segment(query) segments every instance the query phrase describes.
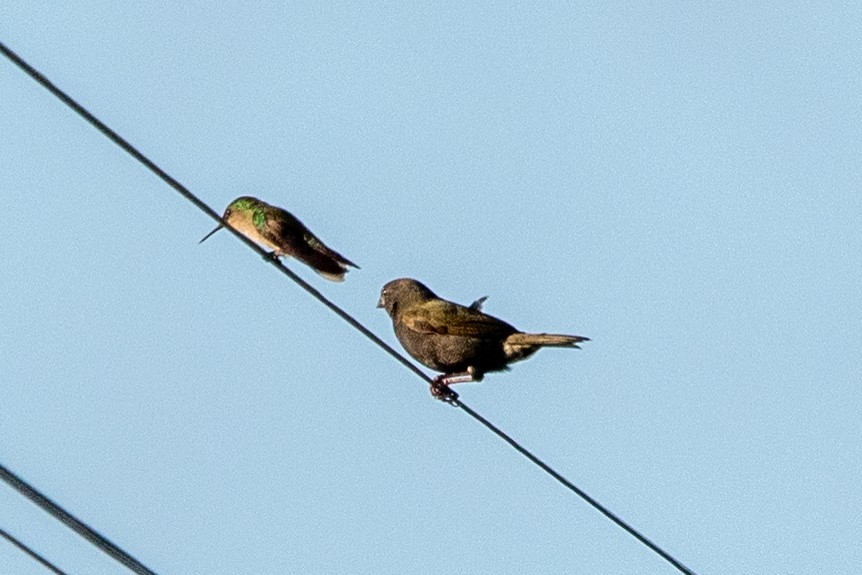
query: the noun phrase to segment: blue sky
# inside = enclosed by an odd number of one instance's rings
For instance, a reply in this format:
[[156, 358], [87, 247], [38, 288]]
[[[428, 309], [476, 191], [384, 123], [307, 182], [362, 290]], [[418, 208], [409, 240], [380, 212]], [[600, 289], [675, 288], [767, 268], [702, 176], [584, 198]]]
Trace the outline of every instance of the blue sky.
[[[862, 570], [862, 384], [862, 193], [862, 9], [858, 3], [591, 4], [463, 4], [229, 3], [8, 2], [0, 8], [0, 39], [217, 210], [247, 193], [287, 208], [362, 269], [333, 285], [290, 260], [288, 265], [396, 347], [387, 315], [374, 307], [382, 284], [399, 276], [416, 277], [444, 297], [466, 303], [488, 294], [485, 310], [525, 330], [573, 333], [593, 338], [581, 351], [545, 350], [506, 373], [458, 389], [466, 402], [699, 573], [854, 573]], [[0, 194], [6, 208], [0, 237], [0, 460], [160, 573], [672, 573], [672, 568], [456, 409], [432, 401], [424, 384], [224, 232], [198, 246], [211, 221], [5, 60], [0, 63]], [[0, 523], [70, 573], [122, 574], [121, 568], [6, 487], [0, 486]], [[3, 573], [42, 574], [46, 570], [0, 540]]]

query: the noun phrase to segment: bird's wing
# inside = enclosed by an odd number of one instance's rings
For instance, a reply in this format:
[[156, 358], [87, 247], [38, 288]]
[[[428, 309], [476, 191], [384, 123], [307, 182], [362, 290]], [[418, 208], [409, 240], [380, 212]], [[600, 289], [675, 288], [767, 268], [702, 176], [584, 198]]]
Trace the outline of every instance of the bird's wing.
[[484, 303], [488, 298], [488, 296], [483, 296], [471, 303], [468, 307], [473, 310], [477, 311], [481, 311], [483, 307]]
[[280, 238], [292, 242], [302, 241], [304, 233], [308, 231], [304, 224], [289, 212], [275, 206], [269, 206], [270, 214], [268, 218], [263, 209], [255, 212], [253, 221], [259, 232], [266, 238], [277, 242]]
[[413, 330], [422, 333], [430, 333], [487, 338], [503, 338], [517, 331], [514, 327], [503, 321], [474, 309], [463, 306], [441, 299], [433, 299], [411, 307], [403, 312], [402, 321]]
[[334, 250], [328, 247], [311, 232], [306, 227], [304, 234], [304, 238], [307, 244], [314, 250], [318, 252], [334, 259], [344, 266], [348, 265], [358, 269], [360, 267]]
[[310, 263], [314, 267], [318, 267], [312, 262], [321, 261], [321, 257], [334, 260], [328, 267], [335, 266], [336, 270], [341, 271], [340, 267], [349, 265], [358, 269], [357, 265], [326, 245], [297, 218], [285, 210], [273, 206], [278, 212], [278, 217], [266, 218], [263, 223], [264, 229], [260, 231], [266, 238], [281, 238], [285, 240], [283, 248], [288, 254]]

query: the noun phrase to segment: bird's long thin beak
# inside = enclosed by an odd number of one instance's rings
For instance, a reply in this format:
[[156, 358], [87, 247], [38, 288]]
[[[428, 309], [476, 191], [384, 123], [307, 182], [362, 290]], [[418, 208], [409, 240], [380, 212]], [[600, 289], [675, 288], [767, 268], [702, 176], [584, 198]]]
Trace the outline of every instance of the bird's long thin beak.
[[219, 224], [219, 225], [205, 236], [199, 241], [199, 244], [202, 243], [211, 236], [224, 227], [223, 224]]

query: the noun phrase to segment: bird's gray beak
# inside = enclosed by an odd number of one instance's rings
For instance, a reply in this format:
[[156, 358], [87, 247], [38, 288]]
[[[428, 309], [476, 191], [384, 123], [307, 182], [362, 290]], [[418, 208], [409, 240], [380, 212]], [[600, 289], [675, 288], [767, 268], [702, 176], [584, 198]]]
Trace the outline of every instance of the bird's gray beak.
[[199, 244], [202, 243], [207, 239], [218, 231], [223, 228], [223, 224], [219, 224], [219, 225], [205, 236], [199, 241]]
[[376, 308], [383, 308], [385, 307], [383, 295], [382, 297], [382, 294], [376, 306]]

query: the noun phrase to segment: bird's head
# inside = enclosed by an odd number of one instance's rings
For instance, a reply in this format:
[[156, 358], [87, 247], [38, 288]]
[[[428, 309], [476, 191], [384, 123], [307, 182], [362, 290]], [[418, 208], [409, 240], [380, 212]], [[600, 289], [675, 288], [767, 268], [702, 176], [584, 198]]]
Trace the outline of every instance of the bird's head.
[[389, 282], [383, 286], [377, 307], [385, 309], [390, 316], [394, 318], [400, 309], [437, 297], [431, 290], [421, 283], [413, 279], [407, 278], [400, 278]]
[[[261, 200], [248, 196], [242, 196], [232, 201], [225, 210], [221, 220], [236, 228], [242, 219], [246, 219], [251, 220], [256, 208], [262, 204]], [[223, 222], [205, 236], [198, 243], [202, 243], [211, 236], [224, 227]]]

